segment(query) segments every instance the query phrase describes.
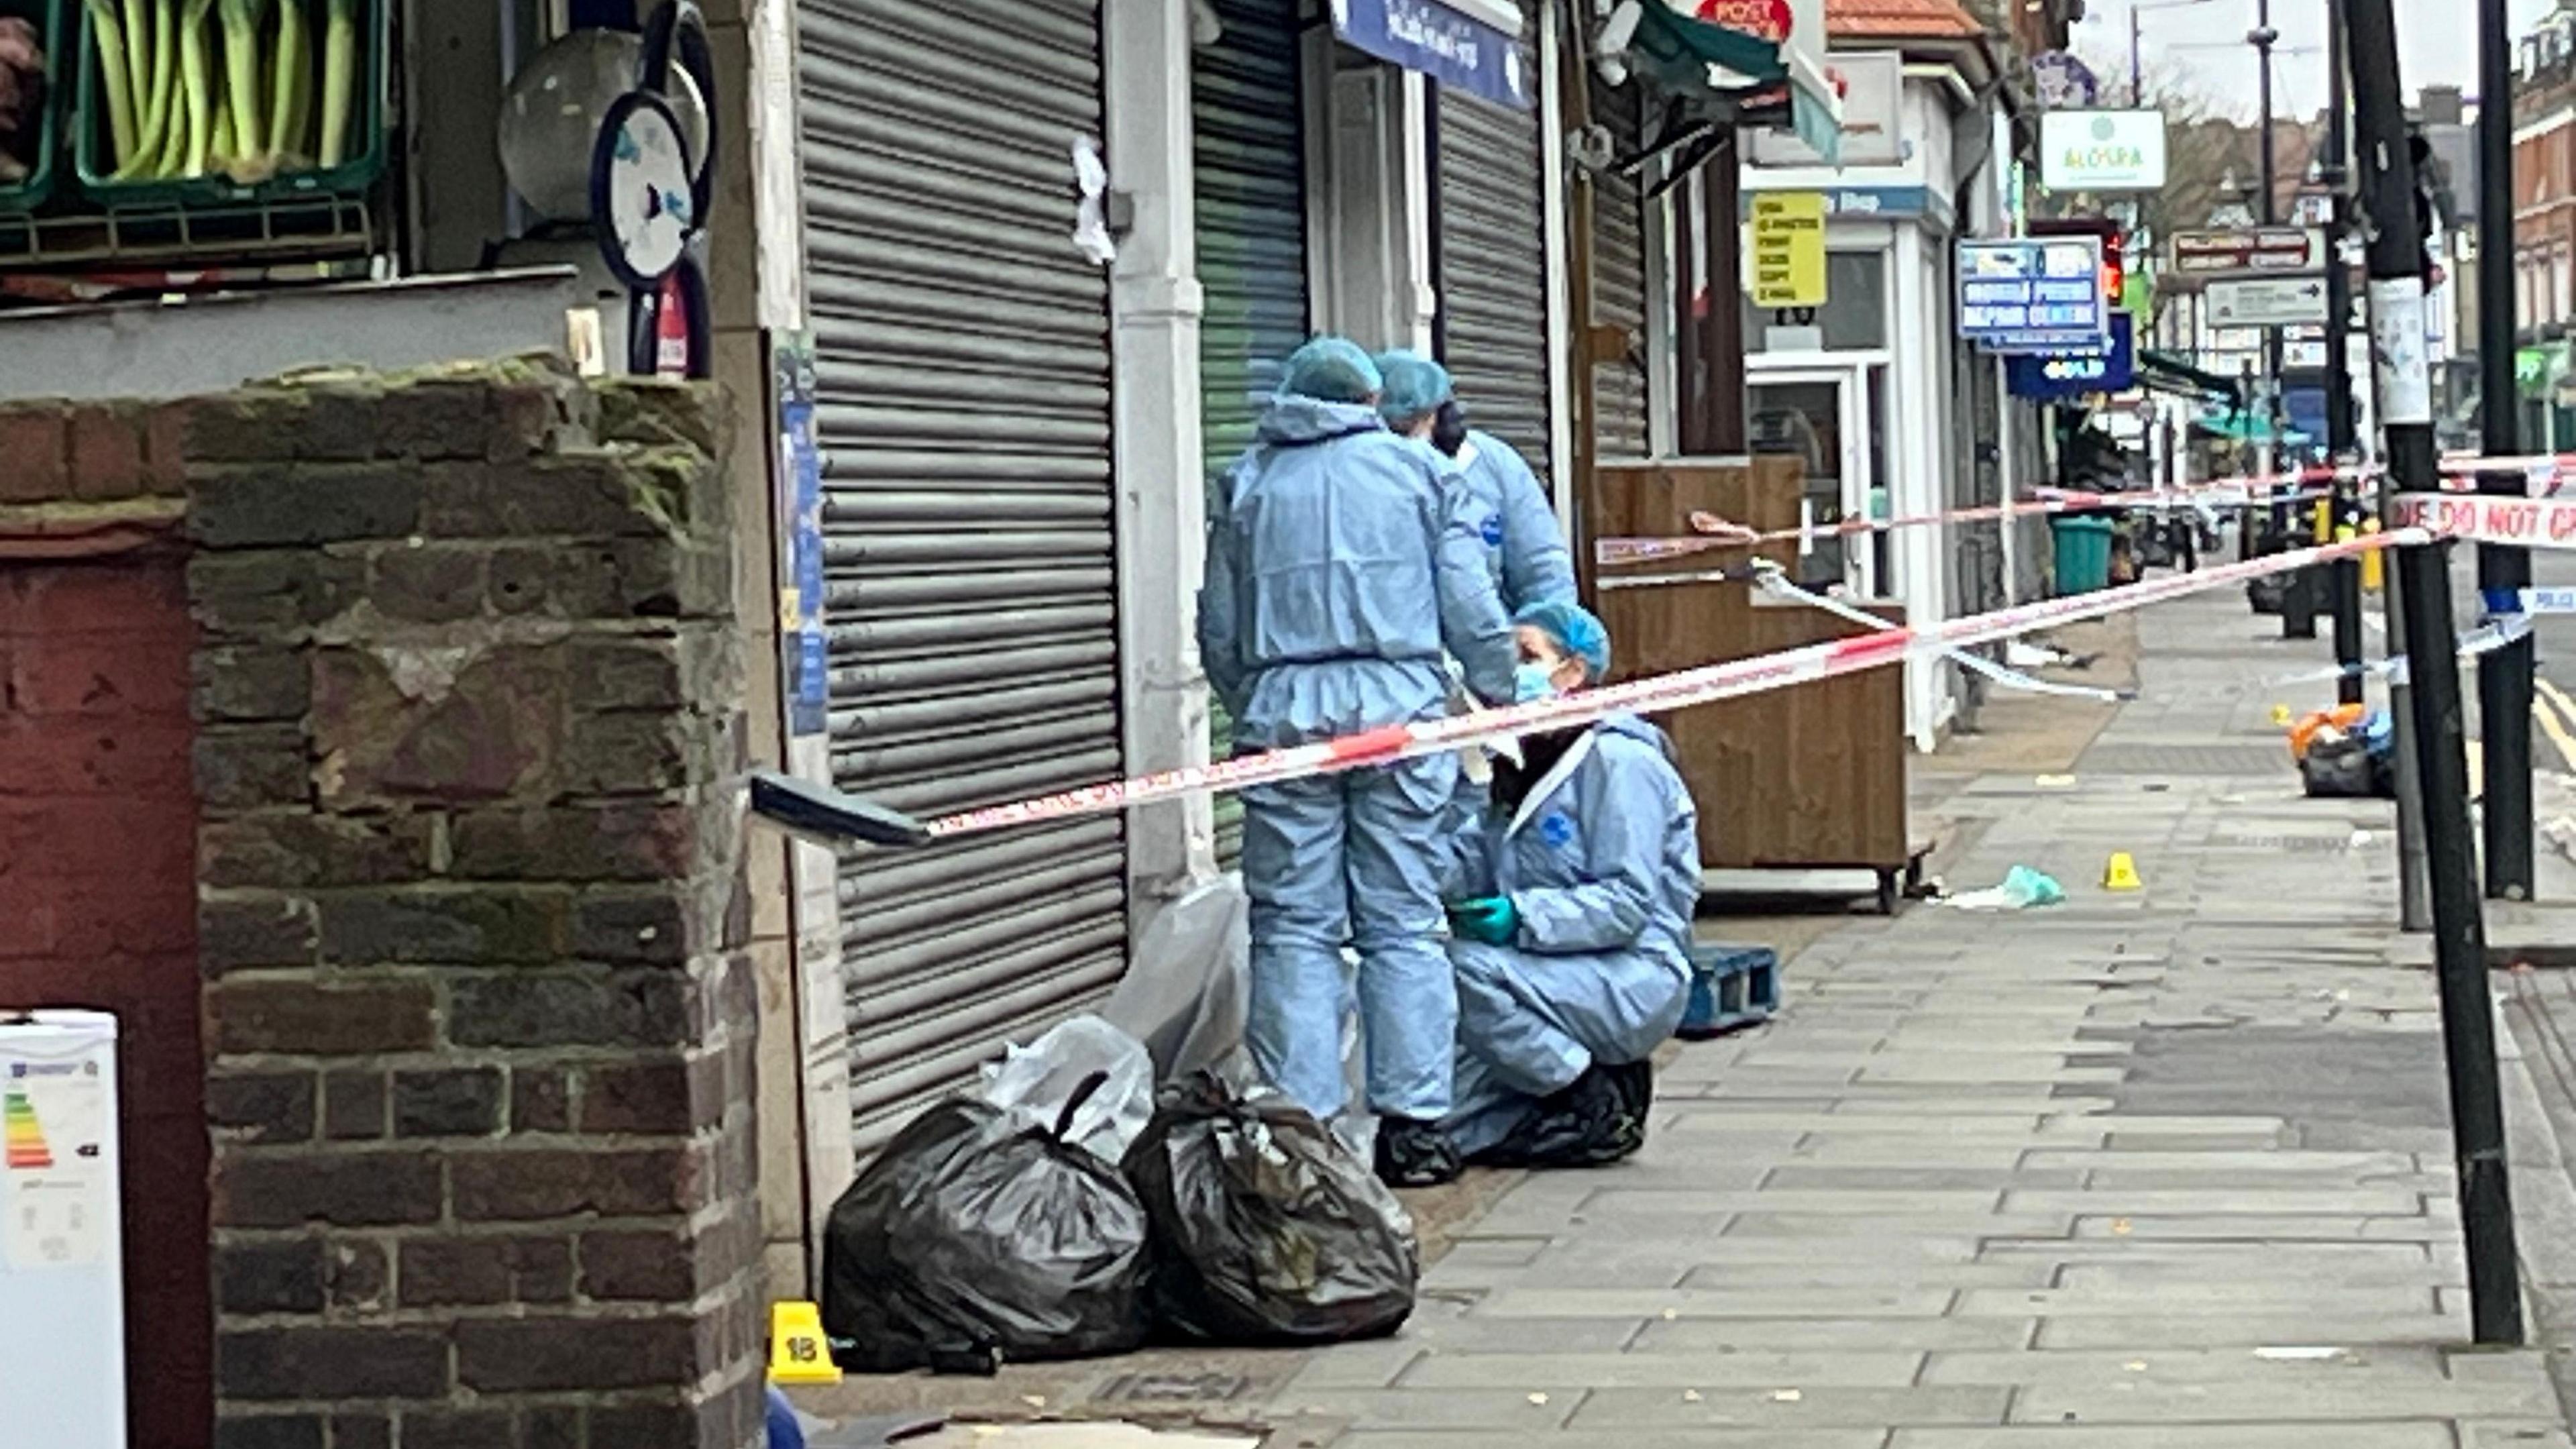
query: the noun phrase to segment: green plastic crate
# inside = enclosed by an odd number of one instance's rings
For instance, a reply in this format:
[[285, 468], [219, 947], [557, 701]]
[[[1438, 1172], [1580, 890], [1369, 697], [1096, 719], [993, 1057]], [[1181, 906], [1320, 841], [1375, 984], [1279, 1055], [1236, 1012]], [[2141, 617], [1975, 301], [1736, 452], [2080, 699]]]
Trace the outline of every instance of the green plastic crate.
[[57, 181], [65, 89], [63, 84], [69, 35], [64, 19], [69, 0], [0, 0], [0, 16], [14, 16], [35, 21], [45, 59], [46, 88], [40, 110], [37, 150], [32, 171], [24, 181], [0, 187], [0, 214], [16, 215], [33, 212], [49, 199]]
[[[82, 4], [77, 50], [79, 75], [73, 124], [75, 169], [83, 193], [104, 209], [163, 211], [366, 194], [383, 174], [387, 165], [390, 66], [389, 9], [386, 0], [359, 0], [358, 19], [360, 83], [353, 103], [359, 135], [349, 158], [335, 167], [287, 173], [248, 185], [220, 175], [168, 180], [113, 180], [112, 146], [87, 6]], [[275, 0], [278, 5], [298, 5], [308, 17], [314, 66], [320, 67], [328, 12], [327, 0]], [[212, 67], [219, 73], [224, 69], [219, 46]], [[209, 26], [220, 29], [220, 19], [209, 19]]]

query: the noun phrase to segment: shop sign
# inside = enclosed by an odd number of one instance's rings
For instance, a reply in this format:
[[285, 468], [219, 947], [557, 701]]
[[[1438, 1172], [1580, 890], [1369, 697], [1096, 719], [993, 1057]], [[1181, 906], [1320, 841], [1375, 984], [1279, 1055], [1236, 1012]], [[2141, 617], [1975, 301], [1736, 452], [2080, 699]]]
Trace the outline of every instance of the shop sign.
[[[1844, 166], [1896, 166], [1904, 160], [1905, 145], [1901, 139], [1902, 56], [1893, 52], [1834, 52], [1826, 60], [1825, 71], [1841, 88], [1842, 119], [1837, 164]], [[1828, 163], [1791, 131], [1768, 129], [1750, 132], [1752, 163], [1757, 167], [1813, 167]]]
[[1777, 45], [1788, 41], [1795, 28], [1794, 15], [1787, 0], [1700, 0], [1691, 10], [1694, 19], [1744, 33]]
[[2165, 118], [2159, 110], [2071, 110], [2047, 112], [2041, 119], [2042, 185], [2053, 191], [2152, 191], [2162, 189], [2166, 180]]
[[2099, 82], [2087, 65], [2070, 52], [2045, 52], [2032, 58], [2031, 69], [2038, 100], [2043, 110], [2091, 108], [2099, 103]]
[[2176, 231], [2171, 244], [2174, 269], [2179, 273], [2206, 275], [2245, 272], [2309, 272], [2322, 268], [2324, 251], [2321, 233], [2295, 226]]
[[1988, 351], [2003, 353], [2044, 353], [2100, 350], [2106, 343], [2110, 310], [2101, 285], [2101, 239], [2092, 235], [2038, 238], [1964, 239], [1957, 242], [1959, 334]]
[[1753, 218], [1753, 301], [1757, 307], [1769, 309], [1813, 308], [1827, 301], [1826, 216], [1824, 197], [1815, 193], [1779, 192], [1757, 194], [1750, 199]]
[[1536, 107], [1531, 68], [1514, 35], [1478, 17], [1486, 8], [1474, 0], [1330, 0], [1335, 29], [1341, 39], [1364, 52], [1490, 102], [1526, 111]]
[[2112, 320], [2108, 346], [2095, 352], [2015, 355], [2005, 358], [2007, 390], [2014, 397], [2044, 400], [2062, 399], [2090, 394], [2124, 392], [2135, 384], [2134, 332], [2130, 317], [2116, 314]]

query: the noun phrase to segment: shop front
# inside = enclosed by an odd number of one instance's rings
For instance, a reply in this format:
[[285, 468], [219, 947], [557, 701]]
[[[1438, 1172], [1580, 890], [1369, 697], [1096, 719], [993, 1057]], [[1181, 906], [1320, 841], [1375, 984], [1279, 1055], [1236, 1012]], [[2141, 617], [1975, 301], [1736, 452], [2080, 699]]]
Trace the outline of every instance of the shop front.
[[[1805, 515], [1818, 526], [1849, 518], [1931, 515], [2002, 489], [2001, 452], [1990, 462], [1960, 445], [1962, 407], [2000, 408], [1995, 387], [1967, 374], [1953, 319], [1952, 239], [1995, 222], [1996, 204], [1963, 218], [1960, 205], [1991, 192], [1995, 71], [1977, 26], [1963, 14], [1914, 22], [1932, 34], [1874, 41], [1902, 49], [1835, 50], [1828, 59], [1844, 94], [1840, 166], [1833, 166], [1792, 135], [1766, 134], [1753, 146], [1742, 184], [1752, 197], [1786, 194], [1819, 197], [1826, 220], [1825, 299], [1816, 307], [1788, 310], [1760, 307], [1749, 287], [1742, 301], [1755, 446], [1801, 453], [1809, 462]], [[1801, 561], [1809, 582], [1903, 604], [1910, 621], [1935, 622], [2000, 596], [2007, 567], [1998, 533], [1982, 532], [1973, 541], [1947, 524], [1877, 532], [1851, 541], [1818, 542]], [[1956, 670], [1936, 660], [1907, 665], [1905, 732], [1927, 751], [1961, 706]], [[1972, 552], [1982, 562], [1963, 580], [1958, 561]], [[1974, 428], [1991, 437], [1991, 420]]]

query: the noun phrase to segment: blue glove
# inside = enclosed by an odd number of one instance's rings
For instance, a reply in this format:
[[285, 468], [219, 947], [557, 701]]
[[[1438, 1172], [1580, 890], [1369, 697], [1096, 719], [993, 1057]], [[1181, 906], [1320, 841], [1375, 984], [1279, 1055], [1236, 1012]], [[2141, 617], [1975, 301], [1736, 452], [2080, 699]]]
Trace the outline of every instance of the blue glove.
[[1450, 907], [1449, 914], [1453, 931], [1458, 937], [1492, 945], [1504, 945], [1513, 939], [1520, 923], [1519, 911], [1508, 897], [1494, 896], [1461, 902]]

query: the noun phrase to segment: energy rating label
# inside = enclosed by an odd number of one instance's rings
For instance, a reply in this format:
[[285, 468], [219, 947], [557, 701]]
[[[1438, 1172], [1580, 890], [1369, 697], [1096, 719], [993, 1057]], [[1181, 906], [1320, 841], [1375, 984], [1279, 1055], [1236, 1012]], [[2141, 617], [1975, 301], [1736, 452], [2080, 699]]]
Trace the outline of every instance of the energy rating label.
[[16, 1268], [77, 1267], [103, 1261], [117, 1227], [115, 1182], [109, 1140], [113, 1096], [108, 1067], [97, 1055], [39, 1056], [15, 1054], [0, 1044], [0, 1262]]
[[35, 1169], [52, 1167], [53, 1159], [31, 1098], [22, 1088], [13, 1086], [0, 1095], [0, 1151], [5, 1151], [5, 1166], [10, 1169]]

